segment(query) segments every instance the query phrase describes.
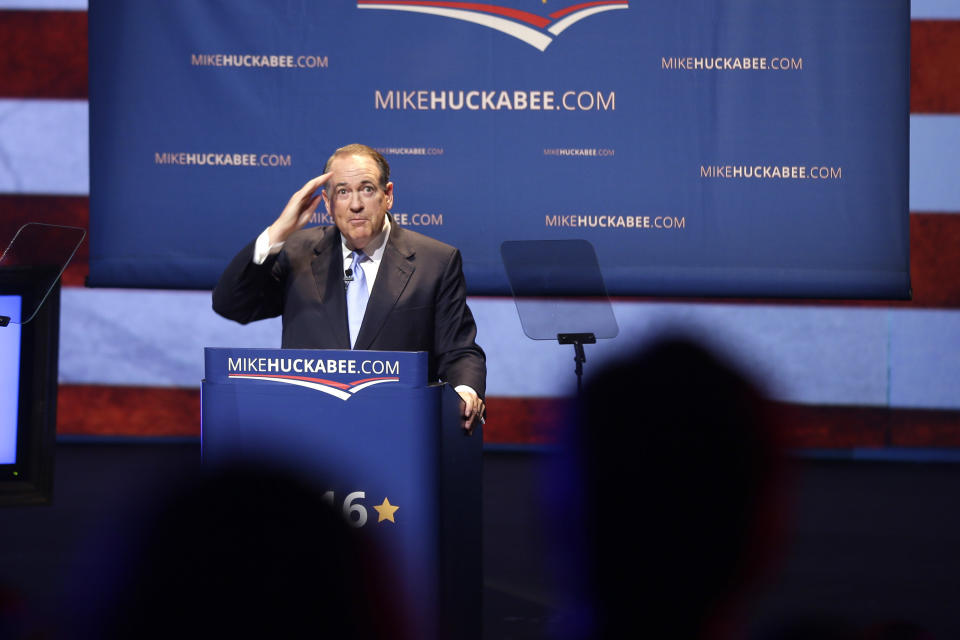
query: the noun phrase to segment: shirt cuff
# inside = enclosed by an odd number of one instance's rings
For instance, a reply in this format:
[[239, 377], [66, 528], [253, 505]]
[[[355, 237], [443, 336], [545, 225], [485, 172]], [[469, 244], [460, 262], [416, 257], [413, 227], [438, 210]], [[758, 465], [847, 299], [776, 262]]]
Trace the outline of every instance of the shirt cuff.
[[479, 397], [479, 394], [471, 387], [467, 385], [459, 385], [453, 388], [458, 393], [462, 391], [468, 391]]
[[278, 253], [285, 244], [282, 242], [270, 244], [269, 235], [269, 226], [259, 235], [256, 241], [252, 260], [255, 265], [262, 265], [270, 255]]

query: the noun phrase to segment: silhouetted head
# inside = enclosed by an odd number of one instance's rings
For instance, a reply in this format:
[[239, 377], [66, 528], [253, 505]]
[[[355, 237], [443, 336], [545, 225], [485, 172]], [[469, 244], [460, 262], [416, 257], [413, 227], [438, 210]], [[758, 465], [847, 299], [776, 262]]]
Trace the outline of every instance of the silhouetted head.
[[664, 338], [595, 373], [588, 381], [580, 399], [571, 444], [578, 468], [587, 562], [586, 575], [599, 637], [616, 637], [631, 621], [644, 629], [648, 625], [670, 624], [671, 637], [697, 637], [721, 616], [721, 611], [768, 559], [778, 517], [774, 499], [779, 456], [774, 444], [770, 406], [755, 386], [740, 372], [690, 339]]
[[361, 530], [355, 529], [309, 485], [282, 473], [248, 468], [235, 468], [202, 477], [171, 492], [148, 517], [108, 619], [106, 638], [266, 637], [374, 638], [404, 636], [396, 605], [390, 599], [391, 580], [379, 554]]

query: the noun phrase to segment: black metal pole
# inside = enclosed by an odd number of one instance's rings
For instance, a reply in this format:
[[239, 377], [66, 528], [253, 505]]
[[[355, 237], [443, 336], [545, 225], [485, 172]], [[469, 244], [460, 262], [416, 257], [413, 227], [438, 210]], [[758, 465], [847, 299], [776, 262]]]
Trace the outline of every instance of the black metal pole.
[[557, 334], [557, 339], [560, 344], [573, 344], [575, 351], [575, 373], [577, 377], [577, 390], [578, 396], [582, 391], [583, 364], [586, 359], [583, 344], [596, 344], [596, 338], [594, 334], [590, 333], [572, 333], [568, 334]]

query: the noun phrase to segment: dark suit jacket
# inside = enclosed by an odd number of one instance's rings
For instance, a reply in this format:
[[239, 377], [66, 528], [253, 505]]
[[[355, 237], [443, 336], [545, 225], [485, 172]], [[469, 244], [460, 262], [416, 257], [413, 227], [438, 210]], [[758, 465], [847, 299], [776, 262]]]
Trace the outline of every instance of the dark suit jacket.
[[[456, 248], [398, 226], [394, 221], [356, 342], [355, 349], [429, 352], [431, 380], [440, 379], [455, 385], [467, 384], [484, 397], [486, 369], [484, 352], [475, 342], [476, 325], [468, 307], [460, 253]], [[282, 348], [350, 349], [340, 234], [335, 226], [305, 229], [291, 234], [280, 253], [270, 257], [261, 266], [252, 263], [254, 242], [243, 248], [229, 264], [213, 292], [213, 309], [222, 316], [243, 323], [283, 315]]]

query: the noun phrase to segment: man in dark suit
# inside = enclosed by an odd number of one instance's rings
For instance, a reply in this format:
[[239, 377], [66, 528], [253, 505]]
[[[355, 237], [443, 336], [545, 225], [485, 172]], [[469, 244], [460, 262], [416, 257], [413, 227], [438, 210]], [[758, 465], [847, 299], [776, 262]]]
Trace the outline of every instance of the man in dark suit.
[[[389, 181], [389, 165], [379, 152], [364, 145], [349, 145], [337, 150], [327, 162], [325, 173], [309, 181], [293, 195], [276, 221], [231, 261], [213, 292], [214, 311], [241, 324], [283, 314], [283, 348], [299, 348], [428, 351], [430, 376], [451, 383], [462, 398], [464, 428], [471, 429], [475, 420], [483, 419], [486, 369], [484, 351], [475, 343], [476, 327], [466, 301], [466, 288], [458, 249], [398, 226], [388, 213], [394, 202], [393, 183]], [[336, 226], [304, 229], [321, 198]]]

